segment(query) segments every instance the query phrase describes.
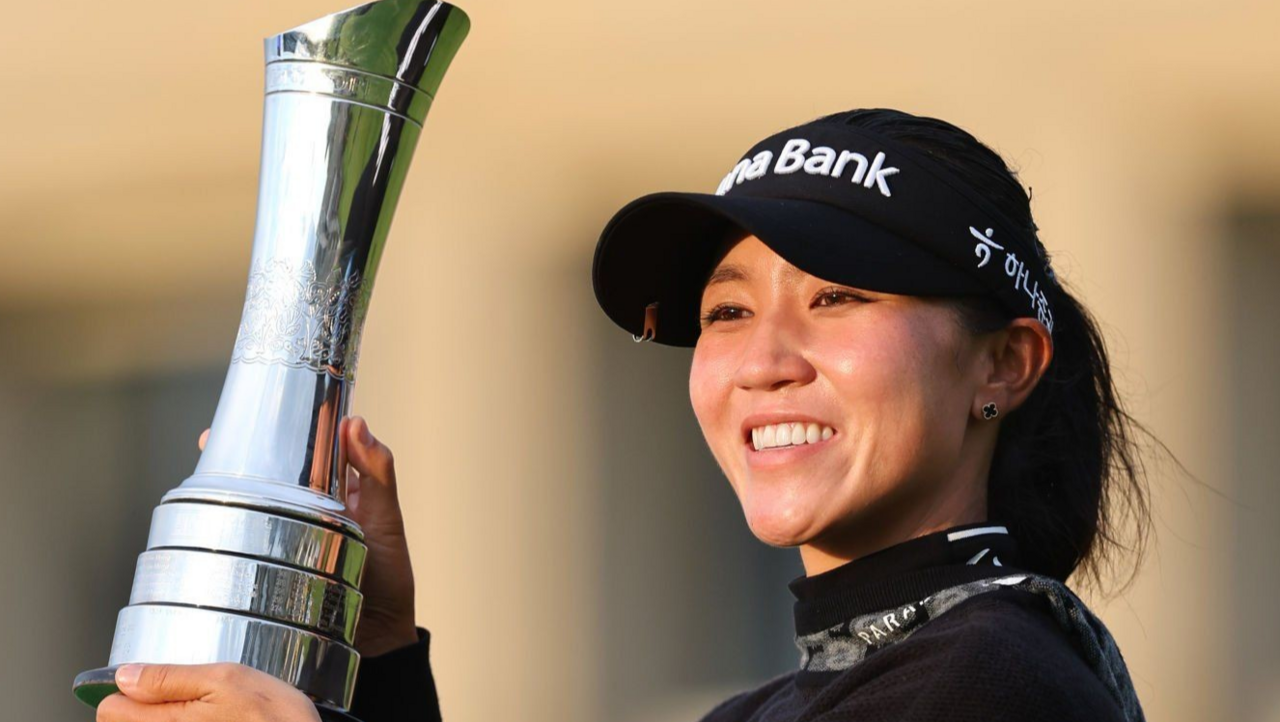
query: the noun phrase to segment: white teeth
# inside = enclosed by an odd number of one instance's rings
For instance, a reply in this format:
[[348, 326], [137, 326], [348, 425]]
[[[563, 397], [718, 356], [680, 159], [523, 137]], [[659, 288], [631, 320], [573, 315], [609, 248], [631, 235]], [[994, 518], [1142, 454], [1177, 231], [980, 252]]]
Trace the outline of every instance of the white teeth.
[[774, 448], [779, 448], [816, 443], [830, 439], [834, 434], [834, 428], [814, 423], [791, 422], [791, 423], [774, 424], [753, 428], [751, 432], [752, 447], [757, 451]]

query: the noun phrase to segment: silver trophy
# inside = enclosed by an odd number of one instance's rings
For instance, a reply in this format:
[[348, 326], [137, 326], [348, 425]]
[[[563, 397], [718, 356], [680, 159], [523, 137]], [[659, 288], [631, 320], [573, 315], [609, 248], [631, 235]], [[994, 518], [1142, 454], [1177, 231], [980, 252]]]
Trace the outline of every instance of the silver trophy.
[[360, 528], [349, 518], [346, 502], [346, 456], [339, 430], [350, 404], [361, 332], [384, 243], [422, 125], [445, 72], [470, 27], [465, 13], [447, 3], [428, 0], [382, 0], [316, 20], [266, 41], [265, 111], [257, 220], [246, 301], [230, 365], [207, 445], [192, 476], [164, 496], [154, 513], [147, 548], [138, 561], [129, 605], [120, 612], [108, 666], [80, 674], [73, 685], [77, 696], [93, 706], [112, 691], [114, 668], [127, 663], [240, 662], [278, 677], [309, 695], [322, 709], [343, 711], [350, 707], [359, 658], [352, 645], [361, 606], [360, 584], [366, 552]]

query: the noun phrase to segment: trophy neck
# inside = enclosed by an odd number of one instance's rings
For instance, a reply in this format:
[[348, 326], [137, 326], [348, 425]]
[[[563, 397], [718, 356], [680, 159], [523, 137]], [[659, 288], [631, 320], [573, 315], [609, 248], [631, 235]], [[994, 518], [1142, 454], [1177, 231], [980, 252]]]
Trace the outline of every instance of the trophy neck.
[[419, 0], [381, 0], [309, 23], [268, 40], [263, 140], [257, 219], [246, 300], [229, 370], [206, 448], [192, 477], [167, 497], [241, 503], [242, 496], [346, 518], [346, 457], [339, 427], [349, 412], [361, 334], [385, 241], [421, 127], [434, 93], [468, 26], [466, 16], [449, 4]]

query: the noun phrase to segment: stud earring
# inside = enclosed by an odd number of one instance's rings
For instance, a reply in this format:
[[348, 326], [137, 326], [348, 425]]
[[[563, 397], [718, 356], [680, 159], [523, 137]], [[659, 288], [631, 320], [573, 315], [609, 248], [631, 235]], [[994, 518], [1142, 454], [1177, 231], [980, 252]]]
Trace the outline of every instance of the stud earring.
[[999, 412], [997, 406], [994, 402], [989, 402], [983, 406], [982, 411], [983, 417], [986, 421], [995, 418]]

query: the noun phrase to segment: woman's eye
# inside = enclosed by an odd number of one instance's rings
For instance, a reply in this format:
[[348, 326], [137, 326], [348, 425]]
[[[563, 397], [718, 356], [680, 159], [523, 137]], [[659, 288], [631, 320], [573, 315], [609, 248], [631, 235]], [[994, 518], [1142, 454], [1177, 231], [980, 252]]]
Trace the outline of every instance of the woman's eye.
[[722, 321], [730, 321], [739, 320], [748, 316], [749, 312], [740, 307], [728, 305], [721, 305], [713, 308], [702, 316], [703, 325], [708, 325]]
[[867, 300], [865, 298], [848, 290], [832, 288], [821, 291], [815, 298], [813, 302], [813, 307], [836, 306], [851, 302]]

